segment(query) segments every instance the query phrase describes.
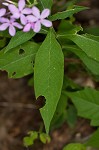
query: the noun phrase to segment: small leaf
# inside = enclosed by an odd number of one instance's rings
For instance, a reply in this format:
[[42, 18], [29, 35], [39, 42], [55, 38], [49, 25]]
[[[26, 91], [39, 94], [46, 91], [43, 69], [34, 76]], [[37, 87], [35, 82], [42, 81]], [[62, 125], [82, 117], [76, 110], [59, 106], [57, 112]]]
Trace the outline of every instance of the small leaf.
[[12, 37], [10, 41], [5, 50], [5, 52], [6, 52], [24, 43], [31, 39], [31, 38], [36, 34], [32, 31], [26, 33], [22, 31], [18, 31], [14, 37]]
[[65, 11], [59, 12], [49, 17], [50, 20], [53, 21], [60, 19], [65, 19], [72, 16], [74, 14], [84, 10], [88, 9], [88, 8], [80, 6], [76, 6], [72, 9], [70, 9]]
[[34, 142], [33, 141], [30, 137], [24, 137], [23, 142], [24, 142], [24, 146], [28, 147], [29, 146], [33, 145]]
[[23, 142], [24, 142], [24, 146], [28, 147], [29, 146], [33, 145], [35, 140], [38, 139], [38, 132], [34, 131], [30, 131], [28, 134], [30, 135], [26, 137], [24, 137]]
[[91, 125], [95, 126], [99, 126], [99, 118], [98, 120], [99, 116], [99, 91], [94, 90], [96, 89], [87, 88], [85, 89], [80, 91], [74, 92], [67, 92], [67, 94], [71, 99], [76, 107], [78, 111], [78, 115], [80, 116], [91, 120]]
[[40, 139], [42, 143], [47, 144], [45, 143], [50, 143], [51, 139], [50, 140], [50, 136], [48, 136], [48, 135], [44, 133], [40, 133]]
[[91, 147], [99, 148], [99, 129], [95, 131], [89, 139], [86, 144], [86, 146], [93, 146]]
[[36, 56], [34, 70], [34, 84], [36, 97], [42, 96], [41, 95], [45, 97], [46, 101], [46, 105], [40, 110], [43, 118], [47, 134], [49, 131], [50, 124], [56, 109], [61, 93], [62, 86], [63, 82], [64, 66], [64, 60], [62, 50], [59, 44], [55, 38], [55, 36], [52, 31], [53, 30], [50, 30], [44, 42], [43, 43], [40, 47]]
[[85, 146], [83, 144], [77, 143], [71, 143], [73, 144], [68, 144], [67, 146], [62, 149], [64, 150], [86, 150]]

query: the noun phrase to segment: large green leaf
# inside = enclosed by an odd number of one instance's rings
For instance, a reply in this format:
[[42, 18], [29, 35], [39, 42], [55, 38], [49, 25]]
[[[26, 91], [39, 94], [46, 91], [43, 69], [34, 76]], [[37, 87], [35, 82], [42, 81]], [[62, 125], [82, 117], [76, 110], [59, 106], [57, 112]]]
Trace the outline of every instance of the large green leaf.
[[55, 38], [55, 36], [52, 31], [49, 31], [49, 32], [45, 40], [41, 46], [36, 56], [35, 62], [34, 73], [34, 82], [36, 97], [43, 96], [46, 98], [46, 104], [41, 110], [41, 114], [43, 118], [45, 125], [46, 131], [48, 134], [49, 130], [50, 124], [56, 109], [61, 93], [62, 86], [63, 82], [64, 64], [64, 60], [62, 50], [59, 44]]
[[77, 55], [83, 62], [86, 66], [93, 74], [97, 76], [98, 74], [99, 76], [99, 61], [95, 61], [95, 60], [87, 56], [85, 52], [84, 52], [78, 47], [74, 45], [67, 45], [63, 46], [63, 49], [69, 50], [70, 51]]
[[6, 53], [5, 53], [2, 51], [1, 50], [0, 57], [0, 70], [6, 70], [8, 73], [9, 77], [15, 78], [19, 78], [29, 74], [33, 72], [33, 62], [35, 58], [36, 53], [39, 47], [36, 43], [32, 42], [26, 42], [25, 44], [21, 45], [18, 47], [17, 47]]
[[95, 131], [89, 139], [86, 144], [86, 146], [93, 146], [91, 147], [99, 148], [99, 129]]
[[58, 37], [59, 39], [64, 38], [70, 39], [71, 40], [79, 47], [84, 51], [87, 55], [95, 60], [99, 61], [99, 42], [91, 38], [89, 38], [83, 35], [73, 34], [67, 34], [69, 35], [63, 34], [62, 34], [58, 35]]
[[72, 100], [76, 107], [78, 111], [78, 115], [85, 118], [91, 119], [91, 124], [94, 126], [98, 126], [99, 124], [99, 91], [94, 90], [96, 89], [87, 88], [85, 89], [80, 91], [74, 92], [68, 92], [67, 94]]
[[32, 38], [35, 34], [33, 31], [28, 32], [18, 31], [14, 37], [12, 37], [10, 41], [5, 50], [5, 52], [9, 51], [9, 50], [18, 46], [24, 43]]
[[44, 9], [45, 8], [49, 8], [50, 10], [53, 3], [53, 0], [38, 0], [38, 1], [42, 7]]
[[88, 8], [80, 6], [76, 6], [72, 9], [70, 9], [65, 11], [59, 12], [49, 17], [50, 20], [53, 21], [60, 19], [64, 19], [70, 17], [74, 14], [84, 10], [88, 9]]

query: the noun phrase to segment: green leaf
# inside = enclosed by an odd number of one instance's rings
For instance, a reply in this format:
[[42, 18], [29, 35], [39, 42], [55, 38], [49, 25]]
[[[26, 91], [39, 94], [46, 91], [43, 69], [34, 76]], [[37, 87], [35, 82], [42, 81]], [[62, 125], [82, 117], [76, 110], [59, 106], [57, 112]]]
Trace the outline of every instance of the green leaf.
[[24, 137], [23, 142], [24, 142], [24, 146], [28, 147], [29, 146], [33, 145], [35, 140], [38, 139], [38, 133], [35, 131], [30, 131], [28, 134], [30, 135], [26, 137]]
[[1, 38], [0, 41], [0, 49], [3, 48], [6, 44], [6, 38], [4, 37], [5, 38]]
[[74, 81], [65, 75], [64, 77], [63, 88], [64, 92], [66, 89], [76, 90], [80, 89], [79, 90], [82, 88], [80, 86], [73, 82]]
[[47, 134], [49, 131], [50, 124], [56, 109], [61, 93], [62, 86], [63, 82], [64, 66], [64, 59], [63, 55], [62, 50], [59, 44], [55, 38], [55, 36], [52, 31], [53, 30], [50, 30], [45, 40], [41, 46], [40, 47], [36, 56], [35, 62], [34, 73], [34, 84], [36, 96], [37, 98], [42, 95], [43, 96], [44, 96], [46, 100], [46, 104], [41, 110], [41, 114], [43, 118]]
[[99, 36], [99, 26], [92, 26], [90, 27], [84, 28], [84, 33], [88, 33], [94, 35]]
[[68, 101], [66, 93], [62, 91], [61, 96], [59, 101], [54, 115], [51, 123], [51, 127], [52, 129], [60, 127], [65, 120], [66, 120], [66, 114], [67, 110], [66, 112], [67, 103], [67, 99]]
[[74, 14], [84, 10], [88, 9], [88, 8], [80, 6], [76, 6], [72, 9], [70, 9], [65, 11], [59, 12], [49, 17], [50, 20], [53, 21], [61, 19], [65, 19], [72, 16]]
[[4, 30], [6, 31], [0, 31], [0, 37], [11, 38], [11, 37], [8, 32], [8, 30]]
[[63, 46], [67, 44], [72, 45], [74, 44], [71, 40], [66, 37], [71, 34], [76, 34], [78, 32], [83, 30], [81, 26], [75, 25], [73, 24], [69, 21], [65, 20], [61, 20], [61, 22], [58, 28], [58, 32], [57, 33], [59, 37], [58, 36], [60, 44]]
[[31, 39], [35, 34], [33, 31], [28, 32], [18, 31], [14, 37], [12, 37], [10, 41], [5, 50], [5, 52], [6, 52], [24, 43]]
[[53, 0], [38, 0], [38, 1], [44, 10], [44, 8], [48, 8], [51, 9], [53, 2]]
[[91, 147], [99, 148], [99, 129], [95, 131], [89, 139], [86, 144], [86, 146], [93, 146]]
[[93, 39], [87, 37], [83, 35], [73, 34], [64, 35], [66, 34], [62, 35], [58, 35], [58, 38], [67, 38], [71, 40], [80, 48], [90, 57], [97, 61], [99, 61], [99, 42]]
[[50, 143], [51, 139], [50, 136], [45, 133], [40, 133], [40, 139], [42, 143], [47, 144], [45, 143]]
[[6, 70], [8, 73], [9, 77], [15, 78], [19, 78], [29, 74], [33, 72], [34, 68], [33, 70], [33, 62], [35, 58], [35, 56], [39, 47], [39, 45], [33, 42], [29, 42], [29, 41], [25, 43], [26, 44], [21, 45], [18, 47], [17, 47], [6, 53], [5, 54], [2, 50], [1, 52], [0, 55], [1, 53], [0, 58], [0, 70]]
[[67, 122], [72, 129], [75, 125], [77, 120], [77, 112], [75, 107], [73, 106], [75, 105], [69, 105], [67, 111]]
[[81, 26], [75, 25], [71, 23], [73, 22], [65, 20], [61, 20], [61, 22], [58, 28], [58, 34], [63, 34], [61, 33], [66, 34], [75, 34], [81, 30], [82, 31], [83, 30]]
[[24, 142], [24, 146], [28, 147], [29, 146], [30, 146], [34, 144], [33, 140], [29, 137], [24, 137], [23, 142]]
[[90, 34], [88, 34], [87, 33], [83, 35], [84, 37], [89, 38], [92, 40], [94, 40], [98, 42], [99, 42], [99, 36], [95, 36]]
[[99, 91], [94, 90], [96, 89], [87, 88], [85, 89], [80, 91], [74, 92], [67, 92], [67, 94], [71, 99], [76, 107], [78, 111], [78, 115], [80, 116], [91, 120], [91, 125], [96, 126], [98, 126], [99, 124]]
[[64, 146], [63, 150], [86, 150], [85, 146], [83, 144], [77, 143], [72, 143], [70, 144], [68, 144], [65, 148]]
[[74, 45], [67, 45], [63, 46], [63, 49], [65, 49], [74, 53], [79, 57], [90, 71], [95, 75], [99, 75], [99, 62], [94, 60], [94, 59], [91, 58], [87, 56], [85, 52], [84, 52], [78, 47]]

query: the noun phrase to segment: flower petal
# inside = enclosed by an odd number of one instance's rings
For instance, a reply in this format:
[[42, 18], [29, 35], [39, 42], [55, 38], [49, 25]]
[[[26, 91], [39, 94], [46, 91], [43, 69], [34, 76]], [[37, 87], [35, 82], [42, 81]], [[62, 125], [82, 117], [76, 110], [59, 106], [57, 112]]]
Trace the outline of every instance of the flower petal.
[[3, 8], [1, 9], [0, 10], [0, 17], [4, 16], [6, 12], [6, 10], [7, 9]]
[[10, 17], [12, 18], [19, 19], [20, 17], [20, 16], [19, 12], [15, 13]]
[[13, 25], [14, 26], [20, 29], [24, 28], [23, 27], [23, 26], [16, 22], [14, 22]]
[[40, 11], [37, 7], [33, 6], [32, 11], [32, 13], [35, 17], [40, 18]]
[[4, 24], [0, 25], [0, 31], [3, 31], [7, 29], [9, 25], [8, 23], [2, 23]]
[[28, 8], [24, 8], [26, 9], [23, 9], [22, 13], [25, 14], [31, 14], [32, 13], [32, 9]]
[[31, 24], [29, 23], [27, 24], [26, 24], [23, 30], [25, 32], [26, 32], [30, 31], [31, 27]]
[[39, 32], [41, 28], [41, 24], [40, 21], [37, 21], [34, 26], [34, 32], [38, 33]]
[[31, 23], [31, 27], [34, 31], [34, 27], [35, 23]]
[[22, 13], [20, 19], [20, 20], [23, 25], [25, 25], [27, 23], [27, 19]]
[[9, 21], [9, 19], [2, 17], [0, 19], [1, 24], [2, 23], [8, 23]]
[[44, 19], [42, 19], [41, 22], [41, 24], [45, 26], [46, 27], [51, 27], [52, 26], [52, 22], [48, 20]]
[[19, 0], [18, 4], [19, 10], [23, 10], [23, 9], [25, 6], [25, 0]]
[[50, 14], [50, 10], [48, 9], [44, 9], [41, 14], [41, 18], [43, 19], [49, 16]]
[[19, 12], [18, 8], [14, 5], [13, 4], [9, 4], [8, 7], [8, 8], [13, 15], [14, 15], [14, 14]]
[[29, 15], [26, 17], [29, 22], [36, 22], [38, 19], [32, 15]]
[[9, 28], [9, 34], [12, 36], [14, 36], [16, 32], [15, 27], [12, 25], [10, 25]]

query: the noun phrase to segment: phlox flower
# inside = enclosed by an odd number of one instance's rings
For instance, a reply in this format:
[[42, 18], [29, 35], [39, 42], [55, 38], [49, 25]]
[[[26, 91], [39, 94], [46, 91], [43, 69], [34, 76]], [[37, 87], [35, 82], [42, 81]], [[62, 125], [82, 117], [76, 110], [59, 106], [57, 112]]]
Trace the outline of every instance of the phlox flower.
[[1, 8], [0, 11], [0, 23], [2, 19], [2, 18], [5, 14], [6, 13], [6, 9], [5, 8]]
[[36, 21], [37, 21], [37, 17], [36, 19], [33, 15], [29, 15], [27, 17], [26, 16], [27, 22], [23, 29], [24, 32], [26, 32], [30, 31], [30, 29], [34, 30], [34, 26]]
[[19, 0], [18, 3], [18, 7], [17, 7], [13, 4], [9, 4], [8, 7], [10, 11], [12, 14], [12, 18], [19, 19], [19, 17], [21, 22], [24, 26], [25, 25], [27, 20], [26, 19], [25, 15], [30, 14], [31, 14], [31, 9], [29, 8], [25, 8], [26, 3], [25, 0]]
[[46, 27], [51, 27], [52, 26], [52, 22], [44, 18], [47, 18], [50, 14], [50, 10], [48, 9], [44, 9], [40, 15], [40, 10], [35, 6], [33, 6], [32, 11], [32, 13], [35, 19], [33, 20], [35, 20], [34, 23], [35, 21], [34, 28], [34, 32], [36, 32], [36, 33], [40, 31], [41, 27], [41, 25], [44, 25]]
[[3, 31], [7, 29], [8, 27], [9, 29], [9, 33], [12, 37], [13, 36], [16, 34], [16, 30], [15, 27], [20, 28], [18, 29], [22, 29], [23, 27], [23, 26], [16, 22], [15, 23], [15, 19], [10, 18], [12, 19], [2, 18], [2, 24], [0, 26], [0, 31]]

